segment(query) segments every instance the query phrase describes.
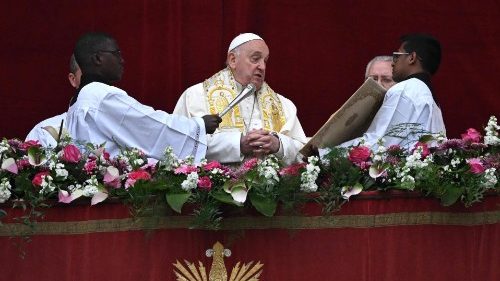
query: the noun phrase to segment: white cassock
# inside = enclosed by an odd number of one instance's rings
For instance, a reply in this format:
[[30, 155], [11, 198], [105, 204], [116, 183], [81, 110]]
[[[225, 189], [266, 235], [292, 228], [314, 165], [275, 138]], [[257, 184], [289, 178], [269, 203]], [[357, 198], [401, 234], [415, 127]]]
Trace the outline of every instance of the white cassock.
[[24, 141], [33, 140], [37, 140], [42, 146], [47, 147], [55, 147], [57, 144], [56, 140], [44, 128], [50, 126], [54, 128], [58, 133], [61, 125], [61, 120], [65, 122], [67, 113], [65, 113], [46, 119], [40, 122], [36, 125], [34, 127], [29, 133]]
[[[297, 110], [294, 104], [289, 99], [277, 94], [282, 106], [285, 122], [279, 131], [277, 131], [281, 143], [279, 151], [275, 155], [287, 165], [292, 163], [298, 161], [298, 152], [306, 142], [306, 137], [297, 116]], [[232, 127], [234, 128], [218, 128], [215, 133], [207, 136], [208, 149], [207, 150], [207, 160], [216, 160], [222, 163], [239, 163], [245, 159], [240, 150], [240, 141], [242, 134], [241, 129]], [[205, 92], [203, 87], [203, 83], [199, 83], [189, 88], [182, 94], [177, 103], [173, 113], [189, 117], [202, 116], [207, 114], [211, 114]], [[251, 95], [238, 105], [245, 128], [246, 132], [255, 129], [263, 128], [262, 114], [256, 101], [255, 95]], [[241, 92], [242, 86], [236, 82], [236, 92]]]
[[174, 153], [182, 159], [192, 155], [197, 163], [206, 155], [206, 135], [204, 122], [202, 118], [187, 118], [183, 116], [177, 116], [143, 105], [119, 88], [98, 82], [92, 82], [81, 89], [76, 102], [69, 108], [67, 118], [67, 128], [73, 139], [98, 144], [106, 142], [105, 147], [112, 156], [116, 156], [119, 152], [120, 147], [132, 147], [141, 149], [149, 158], [163, 159], [165, 149], [169, 146], [173, 147]]
[[[384, 146], [407, 144], [411, 149], [417, 140], [410, 141], [395, 137], [389, 137], [385, 136], [388, 131], [396, 125], [407, 123], [416, 123], [422, 126], [419, 128], [431, 133], [441, 133], [445, 135], [446, 132], [441, 111], [434, 100], [431, 91], [425, 83], [415, 77], [396, 84], [387, 91], [382, 105], [375, 116], [364, 136], [365, 144], [372, 146], [376, 144], [379, 139], [383, 137], [385, 141]], [[361, 138], [357, 138], [339, 145], [345, 147], [358, 144]]]

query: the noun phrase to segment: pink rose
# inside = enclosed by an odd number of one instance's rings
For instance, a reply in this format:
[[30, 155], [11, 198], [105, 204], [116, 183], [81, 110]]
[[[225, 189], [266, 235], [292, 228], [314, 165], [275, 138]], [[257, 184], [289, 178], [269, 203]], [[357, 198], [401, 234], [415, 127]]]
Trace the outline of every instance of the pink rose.
[[464, 134], [461, 134], [462, 140], [468, 142], [477, 143], [481, 141], [481, 135], [478, 131], [473, 128], [469, 128]]
[[41, 186], [43, 181], [42, 177], [45, 176], [49, 175], [51, 173], [48, 171], [44, 171], [37, 173], [32, 180], [32, 184], [35, 186]]
[[182, 165], [181, 166], [175, 169], [174, 172], [176, 174], [187, 174], [185, 175], [192, 173], [190, 172], [195, 172], [197, 171], [197, 167], [196, 166]]
[[483, 165], [483, 164], [480, 159], [476, 158], [470, 158], [472, 159], [468, 159], [467, 162], [468, 163], [470, 172], [474, 174], [480, 174], [484, 173], [485, 169], [485, 168]]
[[134, 186], [135, 182], [138, 180], [149, 180], [151, 179], [151, 175], [147, 172], [143, 170], [136, 170], [138, 171], [133, 171], [128, 174], [128, 177], [125, 184], [125, 188], [127, 189], [132, 186]]
[[412, 151], [412, 152], [416, 150], [419, 147], [423, 148], [422, 149], [421, 155], [421, 159], [425, 159], [430, 153], [430, 150], [427, 144], [426, 143], [418, 142], [415, 145], [413, 150]]
[[198, 186], [200, 189], [208, 191], [211, 190], [212, 186], [212, 184], [211, 179], [207, 176], [203, 176], [198, 179]]
[[366, 162], [370, 157], [371, 153], [371, 149], [365, 146], [356, 146], [358, 147], [353, 147], [349, 152], [349, 154], [348, 158], [352, 163], [357, 164], [361, 164], [362, 162]]
[[61, 157], [63, 161], [70, 163], [78, 163], [80, 160], [82, 156], [81, 152], [80, 151], [75, 145], [71, 144], [69, 144], [63, 148]]
[[286, 167], [282, 168], [279, 172], [280, 175], [283, 176], [287, 176], [287, 175], [291, 176], [295, 176], [299, 174], [300, 169], [306, 167], [306, 163], [296, 163]]
[[212, 170], [216, 168], [222, 168], [222, 165], [217, 161], [212, 161], [210, 162], [205, 165], [204, 164], [204, 169], [208, 171]]

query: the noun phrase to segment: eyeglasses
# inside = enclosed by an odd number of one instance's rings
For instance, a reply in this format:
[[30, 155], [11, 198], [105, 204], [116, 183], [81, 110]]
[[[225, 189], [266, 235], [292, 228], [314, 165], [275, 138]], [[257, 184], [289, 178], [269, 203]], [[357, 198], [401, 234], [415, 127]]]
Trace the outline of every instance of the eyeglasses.
[[411, 53], [405, 52], [393, 52], [393, 62], [396, 62], [401, 55], [408, 55]]
[[115, 50], [99, 50], [96, 52], [110, 53], [115, 56], [119, 58], [123, 57], [122, 56], [121, 54], [121, 50], [117, 49]]

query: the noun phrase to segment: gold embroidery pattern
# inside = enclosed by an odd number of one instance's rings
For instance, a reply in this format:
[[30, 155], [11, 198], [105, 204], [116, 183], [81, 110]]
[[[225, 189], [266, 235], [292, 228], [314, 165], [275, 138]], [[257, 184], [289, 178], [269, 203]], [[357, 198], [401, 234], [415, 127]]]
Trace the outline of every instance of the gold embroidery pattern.
[[[348, 228], [365, 228], [414, 225], [438, 225], [471, 226], [494, 224], [500, 223], [500, 210], [494, 211], [467, 213], [431, 212], [394, 213], [371, 215], [344, 215], [322, 216], [286, 216], [264, 217], [235, 217], [225, 218], [222, 223], [221, 230], [262, 229], [325, 229]], [[189, 216], [167, 216], [165, 217], [143, 217], [135, 219], [130, 218], [59, 222], [38, 222], [33, 232], [29, 226], [18, 223], [4, 223], [0, 228], [0, 236], [21, 236], [29, 233], [30, 236], [37, 235], [69, 235], [95, 233], [129, 231], [164, 229], [188, 229], [193, 218]]]
[[[228, 281], [228, 276], [224, 261], [224, 257], [229, 257], [232, 252], [228, 249], [224, 249], [223, 245], [219, 242], [216, 242], [213, 246], [213, 248], [206, 251], [206, 257], [213, 257], [213, 260], [209, 274], [207, 279], [206, 269], [202, 263], [198, 260], [198, 268], [196, 268], [195, 264], [185, 260], [184, 262], [187, 268], [180, 262], [178, 260], [173, 264], [175, 268], [173, 273], [176, 275], [177, 281]], [[247, 264], [244, 264], [240, 267], [241, 262], [239, 260], [232, 270], [229, 281], [258, 281], [263, 269], [262, 270], [263, 265], [260, 261], [253, 265], [253, 261]]]
[[[204, 81], [203, 85], [206, 95], [210, 113], [213, 114], [220, 112], [237, 96], [235, 80], [229, 67], [220, 71], [211, 77]], [[279, 132], [286, 121], [281, 102], [275, 92], [265, 82], [261, 89], [257, 94], [259, 98], [258, 106], [262, 115], [262, 127], [269, 131]], [[230, 112], [223, 117], [223, 120], [219, 127], [220, 129], [229, 128], [238, 128], [241, 132], [245, 132], [245, 127], [241, 113], [240, 106], [235, 106]]]

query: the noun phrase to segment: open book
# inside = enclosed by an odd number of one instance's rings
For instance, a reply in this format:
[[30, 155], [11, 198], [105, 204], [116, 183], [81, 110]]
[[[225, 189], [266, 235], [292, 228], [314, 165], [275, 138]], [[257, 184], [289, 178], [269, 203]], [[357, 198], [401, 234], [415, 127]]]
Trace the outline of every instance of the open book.
[[332, 114], [328, 120], [316, 133], [301, 150], [300, 153], [305, 156], [310, 156], [313, 152], [312, 147], [322, 148], [335, 146], [347, 141], [361, 136], [365, 133], [383, 101], [386, 90], [378, 84], [372, 78], [368, 78], [361, 86], [336, 112]]

